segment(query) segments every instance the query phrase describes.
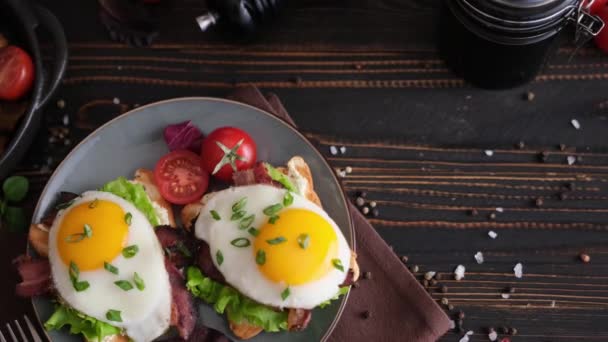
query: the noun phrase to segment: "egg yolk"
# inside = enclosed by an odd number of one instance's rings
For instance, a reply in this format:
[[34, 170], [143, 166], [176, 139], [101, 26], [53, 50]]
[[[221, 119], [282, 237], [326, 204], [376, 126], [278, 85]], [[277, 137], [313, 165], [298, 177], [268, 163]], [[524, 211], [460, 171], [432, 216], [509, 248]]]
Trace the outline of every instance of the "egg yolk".
[[[65, 213], [57, 234], [57, 249], [62, 260], [68, 267], [73, 261], [81, 271], [93, 270], [105, 267], [103, 262], [110, 262], [119, 255], [127, 242], [128, 232], [128, 225], [125, 218], [126, 213], [118, 204], [109, 201], [98, 200], [90, 202], [85, 202], [73, 207]], [[90, 227], [88, 235], [85, 226]]]
[[299, 285], [319, 279], [332, 270], [332, 259], [337, 258], [338, 246], [337, 235], [331, 224], [318, 214], [308, 210], [298, 209], [289, 209], [280, 212], [279, 217], [274, 224], [268, 223], [261, 227], [258, 237], [255, 239], [253, 252], [255, 259], [261, 249], [265, 255], [265, 261], [262, 265], [258, 262], [259, 269], [266, 277], [274, 282], [292, 285]]

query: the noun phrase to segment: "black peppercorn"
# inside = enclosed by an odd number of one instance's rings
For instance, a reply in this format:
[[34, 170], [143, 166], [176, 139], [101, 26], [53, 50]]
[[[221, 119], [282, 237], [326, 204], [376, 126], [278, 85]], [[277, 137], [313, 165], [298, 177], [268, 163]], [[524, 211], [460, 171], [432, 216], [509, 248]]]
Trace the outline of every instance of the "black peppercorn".
[[477, 209], [473, 208], [473, 209], [468, 210], [468, 215], [473, 216], [477, 216], [478, 214], [478, 213]]
[[444, 285], [442, 287], [441, 285], [440, 291], [443, 293], [447, 293], [448, 291], [448, 286]]
[[362, 317], [365, 319], [369, 319], [371, 316], [371, 312], [368, 310], [367, 310], [362, 313]]
[[431, 279], [429, 282], [430, 285], [433, 286], [437, 285], [437, 280], [435, 279]]
[[562, 201], [567, 199], [568, 197], [569, 196], [565, 193], [560, 193], [559, 195], [559, 199], [562, 200]]
[[541, 162], [545, 162], [547, 161], [549, 157], [549, 153], [545, 151], [544, 151], [539, 154], [539, 159]]
[[367, 197], [367, 193], [364, 191], [357, 191], [356, 194], [357, 197], [365, 198]]
[[465, 313], [463, 311], [459, 311], [457, 316], [459, 320], [463, 320], [465, 317]]
[[506, 292], [511, 294], [515, 293], [515, 288], [511, 286], [510, 286], [506, 288], [505, 291]]
[[364, 279], [372, 279], [372, 273], [368, 271], [363, 274]]

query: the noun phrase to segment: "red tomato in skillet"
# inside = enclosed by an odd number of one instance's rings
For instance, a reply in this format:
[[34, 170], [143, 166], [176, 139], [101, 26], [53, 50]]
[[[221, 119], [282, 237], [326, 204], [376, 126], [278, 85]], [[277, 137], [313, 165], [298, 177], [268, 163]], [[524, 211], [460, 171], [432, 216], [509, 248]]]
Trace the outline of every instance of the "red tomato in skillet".
[[32, 87], [34, 79], [34, 65], [31, 58], [25, 51], [18, 47], [14, 46], [9, 46], [4, 48], [0, 49], [0, 100], [14, 101], [19, 99], [25, 95]]
[[235, 171], [247, 169], [251, 168], [255, 164], [257, 152], [255, 143], [251, 136], [241, 129], [233, 127], [223, 127], [215, 130], [205, 137], [202, 143], [201, 150], [201, 155], [203, 168], [218, 179], [228, 182], [232, 181], [232, 176]]
[[[608, 3], [608, 0], [595, 0], [593, 4], [591, 5], [590, 10], [589, 12], [594, 15], [599, 13], [603, 7], [606, 7]], [[583, 6], [587, 6], [585, 5], [589, 2], [586, 0], [585, 1], [583, 5]]]
[[176, 150], [162, 157], [156, 165], [154, 172], [155, 181], [163, 198], [174, 204], [185, 204], [194, 202], [200, 199], [207, 189], [209, 180], [209, 175], [201, 166], [201, 158], [196, 154], [187, 150]]
[[608, 53], [608, 6], [604, 6], [597, 14], [604, 22], [606, 25], [595, 38], [595, 42], [596, 46], [605, 52]]

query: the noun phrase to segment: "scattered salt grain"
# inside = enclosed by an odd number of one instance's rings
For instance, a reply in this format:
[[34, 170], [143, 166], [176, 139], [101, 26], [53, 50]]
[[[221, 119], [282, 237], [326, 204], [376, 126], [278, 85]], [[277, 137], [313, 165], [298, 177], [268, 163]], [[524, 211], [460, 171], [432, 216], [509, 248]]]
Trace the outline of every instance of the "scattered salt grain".
[[332, 146], [334, 145], [330, 146], [330, 152], [332, 155], [336, 155], [338, 152], [337, 148], [335, 147], [337, 146]]
[[352, 174], [353, 169], [352, 171], [352, 167], [348, 166], [345, 168], [346, 173], [350, 174], [351, 172]]
[[581, 128], [581, 126], [578, 120], [576, 119], [572, 119], [571, 122], [572, 126], [576, 129], [577, 129], [577, 130]]
[[454, 272], [455, 280], [460, 281], [458, 280], [462, 280], [465, 276], [465, 266], [461, 265], [459, 265], [455, 268]]
[[458, 341], [461, 342], [469, 342], [469, 336], [473, 335], [474, 334], [473, 331], [469, 331]]
[[449, 323], [449, 329], [455, 329], [456, 325], [454, 320], [450, 320]]
[[495, 331], [491, 331], [488, 335], [489, 340], [492, 341], [496, 341], [498, 337], [497, 332]]
[[508, 299], [510, 298], [510, 294], [506, 293], [502, 293], [501, 296], [503, 299]]
[[116, 97], [114, 97], [112, 102], [114, 102], [112, 103], [116, 105], [120, 104], [120, 99]]
[[504, 211], [505, 210], [501, 207], [497, 207], [495, 210], [500, 213], [503, 213]]
[[557, 307], [556, 306], [556, 302], [554, 299], [551, 303], [550, 307], [553, 308]]
[[474, 256], [475, 259], [478, 264], [482, 264], [484, 262], [484, 258], [482, 252], [480, 252], [478, 251]]
[[346, 171], [342, 170], [338, 169], [340, 170], [337, 170], [337, 172], [338, 176], [342, 178], [346, 177]]
[[436, 274], [436, 272], [432, 271], [430, 271], [425, 273], [424, 278], [425, 280], [429, 280], [430, 281]]
[[574, 156], [567, 156], [567, 161], [568, 165], [573, 165], [576, 161], [576, 157]]
[[521, 263], [517, 263], [513, 269], [515, 277], [518, 278], [522, 278], [523, 274], [523, 266]]
[[493, 150], [485, 150], [484, 152], [486, 156], [490, 157], [493, 156], [494, 152]]
[[341, 154], [345, 154], [346, 150], [346, 147], [345, 146], [341, 146], [340, 149], [339, 148]]
[[488, 232], [488, 236], [492, 239], [496, 239], [498, 235], [496, 232], [491, 230], [491, 231]]
[[66, 114], [65, 114], [62, 119], [63, 124], [64, 126], [68, 126], [70, 121], [69, 118], [70, 117]]

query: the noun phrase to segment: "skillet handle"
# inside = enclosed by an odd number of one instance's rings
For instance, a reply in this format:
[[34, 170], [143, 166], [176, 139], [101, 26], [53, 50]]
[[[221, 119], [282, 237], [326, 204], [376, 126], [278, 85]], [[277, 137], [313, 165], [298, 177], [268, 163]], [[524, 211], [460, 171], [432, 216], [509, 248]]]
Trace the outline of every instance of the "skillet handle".
[[58, 20], [50, 11], [43, 7], [36, 5], [34, 8], [39, 25], [39, 27], [49, 32], [53, 41], [55, 50], [55, 58], [53, 72], [52, 76], [46, 87], [49, 87], [43, 93], [42, 98], [37, 105], [37, 109], [43, 107], [53, 95], [59, 86], [66, 70], [68, 55], [68, 49], [67, 42], [63, 28]]

